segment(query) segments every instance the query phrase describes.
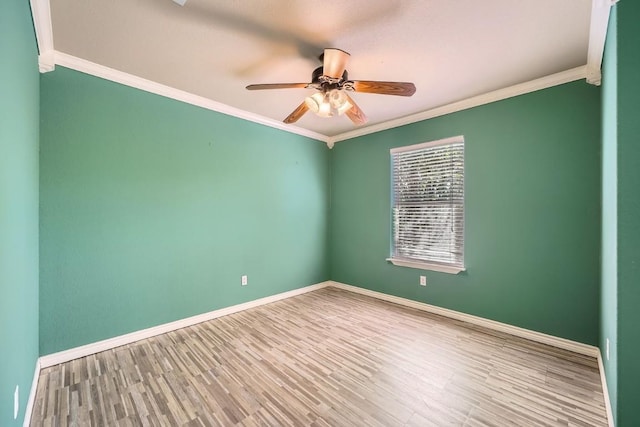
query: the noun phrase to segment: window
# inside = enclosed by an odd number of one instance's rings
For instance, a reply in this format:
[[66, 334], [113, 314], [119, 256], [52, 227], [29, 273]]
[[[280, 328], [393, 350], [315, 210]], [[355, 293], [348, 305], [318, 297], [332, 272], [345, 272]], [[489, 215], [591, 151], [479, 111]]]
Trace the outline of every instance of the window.
[[404, 147], [395, 148], [391, 150], [392, 183], [393, 233], [392, 254], [389, 260], [396, 265], [455, 273], [464, 270], [463, 254], [464, 244], [464, 138], [460, 136], [442, 140]]

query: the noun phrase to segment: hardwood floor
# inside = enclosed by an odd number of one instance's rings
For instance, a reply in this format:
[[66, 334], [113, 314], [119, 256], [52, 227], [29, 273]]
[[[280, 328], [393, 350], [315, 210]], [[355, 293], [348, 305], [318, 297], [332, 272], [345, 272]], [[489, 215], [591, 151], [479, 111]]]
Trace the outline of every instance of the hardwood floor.
[[603, 395], [595, 359], [334, 288], [327, 288], [217, 319], [41, 370], [31, 426], [459, 426], [607, 426]]

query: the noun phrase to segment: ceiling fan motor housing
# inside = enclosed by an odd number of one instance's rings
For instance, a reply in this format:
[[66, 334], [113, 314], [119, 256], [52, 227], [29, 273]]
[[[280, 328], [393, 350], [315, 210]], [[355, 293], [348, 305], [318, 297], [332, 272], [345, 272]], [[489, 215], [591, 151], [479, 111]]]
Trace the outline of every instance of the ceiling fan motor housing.
[[333, 89], [341, 89], [344, 81], [345, 83], [348, 79], [348, 73], [345, 69], [340, 79], [335, 79], [324, 75], [324, 69], [322, 65], [313, 71], [311, 80], [312, 84], [317, 86], [319, 90], [327, 91]]

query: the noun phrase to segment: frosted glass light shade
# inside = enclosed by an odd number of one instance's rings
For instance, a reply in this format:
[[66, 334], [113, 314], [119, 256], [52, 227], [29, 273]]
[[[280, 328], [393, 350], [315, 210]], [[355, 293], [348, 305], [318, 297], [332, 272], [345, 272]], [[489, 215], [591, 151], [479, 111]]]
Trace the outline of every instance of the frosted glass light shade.
[[320, 117], [329, 117], [333, 116], [330, 103], [326, 100], [319, 106], [319, 110], [316, 114]]
[[320, 92], [318, 92], [306, 98], [305, 99], [305, 103], [309, 110], [317, 114], [318, 114], [320, 110], [320, 106], [324, 103], [324, 95]]
[[333, 89], [328, 92], [317, 92], [305, 99], [305, 103], [308, 109], [320, 117], [332, 117], [336, 113], [342, 115], [353, 107], [353, 105], [350, 101], [348, 96], [341, 90], [337, 89]]
[[339, 115], [343, 114], [354, 106], [349, 102], [347, 95], [343, 91], [336, 89], [332, 89], [328, 94], [330, 104], [332, 108], [336, 110]]

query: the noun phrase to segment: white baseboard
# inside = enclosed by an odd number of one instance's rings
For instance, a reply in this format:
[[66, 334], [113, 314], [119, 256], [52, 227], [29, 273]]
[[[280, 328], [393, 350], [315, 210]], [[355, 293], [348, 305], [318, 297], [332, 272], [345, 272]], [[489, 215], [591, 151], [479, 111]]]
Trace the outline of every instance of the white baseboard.
[[407, 299], [337, 282], [331, 281], [331, 286], [341, 289], [361, 294], [405, 306], [439, 315], [484, 327], [534, 341], [596, 358], [600, 352], [597, 347], [565, 339], [495, 321], [476, 316]]
[[327, 281], [305, 287], [209, 312], [119, 336], [40, 357], [40, 366], [44, 368], [93, 354], [144, 339], [213, 319], [284, 299], [330, 286], [364, 295], [435, 314], [477, 325], [516, 336], [596, 358], [600, 353], [597, 347], [562, 338], [557, 337], [488, 319], [428, 304], [333, 281]]
[[598, 363], [608, 423], [608, 427], [614, 427], [614, 421], [601, 353], [598, 347], [593, 346], [569, 340], [491, 320], [411, 300], [374, 291], [330, 280], [330, 286], [405, 306], [473, 324], [485, 327], [489, 329], [507, 333], [516, 336], [588, 356], [595, 357]]
[[40, 359], [37, 359], [35, 365], [35, 369], [32, 381], [31, 389], [29, 395], [27, 403], [25, 410], [25, 414], [23, 423], [23, 427], [29, 427], [36, 395], [41, 366], [40, 363]]
[[330, 282], [324, 282], [312, 285], [228, 307], [145, 329], [89, 344], [40, 357], [40, 364], [41, 368], [45, 368], [100, 352], [172, 331], [207, 321], [213, 319], [284, 299], [323, 288], [329, 286]]
[[107, 350], [227, 315], [281, 300], [330, 286], [347, 291], [357, 293], [401, 305], [491, 329], [588, 356], [596, 358], [598, 362], [609, 426], [614, 427], [614, 424], [605, 374], [600, 352], [597, 347], [565, 339], [456, 311], [432, 305], [333, 281], [327, 281], [209, 312], [93, 343], [40, 357], [36, 363], [36, 367], [25, 415], [24, 426], [28, 426], [31, 418], [39, 376], [41, 369]]
[[601, 381], [604, 398], [605, 402], [606, 411], [608, 422], [608, 427], [614, 427], [614, 419], [609, 395], [605, 369], [604, 367], [601, 353], [599, 350], [597, 358]]

